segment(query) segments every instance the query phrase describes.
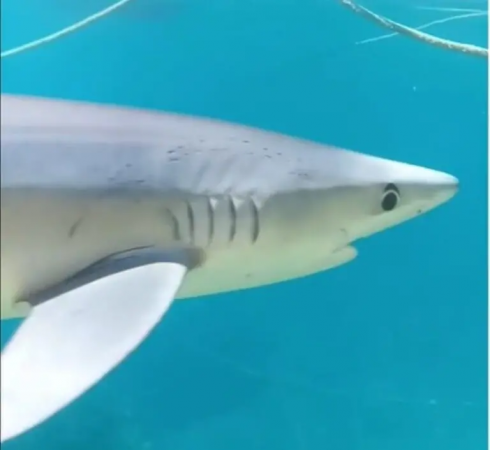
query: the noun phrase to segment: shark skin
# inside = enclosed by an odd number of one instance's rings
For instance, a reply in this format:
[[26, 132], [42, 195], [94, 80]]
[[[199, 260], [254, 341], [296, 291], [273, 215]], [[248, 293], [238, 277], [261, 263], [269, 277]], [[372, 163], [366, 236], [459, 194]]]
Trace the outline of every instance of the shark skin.
[[1, 372], [2, 442], [28, 431], [71, 403], [127, 357], [158, 324], [174, 300], [256, 287], [306, 276], [345, 264], [357, 256], [353, 243], [428, 212], [450, 200], [458, 192], [458, 179], [446, 173], [239, 125], [202, 118], [101, 105], [47, 99], [1, 95], [1, 318], [27, 317], [2, 353]]

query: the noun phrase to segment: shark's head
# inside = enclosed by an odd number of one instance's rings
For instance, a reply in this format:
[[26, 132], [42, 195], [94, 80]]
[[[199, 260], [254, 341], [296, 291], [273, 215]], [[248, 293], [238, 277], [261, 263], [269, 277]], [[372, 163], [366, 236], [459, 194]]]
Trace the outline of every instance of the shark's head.
[[[329, 149], [319, 157], [324, 161], [317, 160], [314, 167], [310, 167], [309, 175], [313, 185], [311, 202], [306, 202], [304, 207], [311, 210], [316, 209], [316, 217], [314, 221], [308, 221], [310, 229], [306, 232], [315, 232], [318, 238], [329, 236], [330, 248], [338, 248], [402, 223], [427, 212], [448, 201], [457, 193], [459, 184], [456, 178], [445, 173], [413, 165], [343, 150]], [[335, 236], [335, 243], [330, 240], [330, 236]]]
[[[362, 238], [404, 222], [429, 211], [451, 199], [457, 192], [459, 184], [456, 178], [445, 173], [413, 165], [376, 158], [363, 157], [365, 173], [358, 178], [359, 186], [352, 186], [353, 199], [358, 198], [360, 203], [353, 209], [358, 211], [359, 215], [356, 220], [350, 220], [346, 230], [351, 240]], [[354, 194], [355, 190], [359, 190], [359, 195]]]

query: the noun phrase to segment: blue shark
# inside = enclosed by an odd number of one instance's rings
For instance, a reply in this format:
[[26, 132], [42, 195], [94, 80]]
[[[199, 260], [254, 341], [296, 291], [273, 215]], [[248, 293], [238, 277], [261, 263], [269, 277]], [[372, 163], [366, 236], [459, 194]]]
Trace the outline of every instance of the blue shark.
[[424, 214], [451, 199], [459, 189], [458, 180], [450, 174], [249, 127], [203, 118], [94, 104], [29, 97], [1, 95], [1, 318], [25, 318], [1, 354], [1, 442], [7, 441], [40, 424], [81, 396], [127, 357], [160, 322], [175, 300], [257, 287], [310, 275], [343, 265], [357, 257], [356, 242]]

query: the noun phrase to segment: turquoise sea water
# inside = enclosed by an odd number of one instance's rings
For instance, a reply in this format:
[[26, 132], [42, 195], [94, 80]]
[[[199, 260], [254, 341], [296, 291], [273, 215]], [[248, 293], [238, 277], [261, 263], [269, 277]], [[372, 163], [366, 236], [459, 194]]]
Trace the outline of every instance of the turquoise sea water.
[[[32, 51], [2, 60], [2, 93], [30, 94], [161, 109], [220, 118], [295, 135], [450, 172], [461, 180], [461, 193], [439, 210], [357, 244], [360, 254], [354, 262], [335, 270], [292, 282], [248, 291], [176, 303], [164, 322], [138, 352], [79, 401], [37, 429], [5, 445], [5, 450], [162, 450], [484, 450], [487, 443], [487, 62], [398, 38], [357, 46], [356, 42], [384, 32], [330, 0], [134, 0], [131, 4], [88, 28]], [[3, 51], [62, 28], [110, 4], [109, 0], [1, 0]], [[484, 2], [464, 0], [419, 0], [371, 0], [366, 6], [410, 25], [418, 25], [450, 14], [415, 9], [415, 5], [488, 8]], [[452, 22], [430, 30], [444, 37], [485, 45], [487, 30], [485, 17]], [[2, 344], [17, 324], [2, 322]]]

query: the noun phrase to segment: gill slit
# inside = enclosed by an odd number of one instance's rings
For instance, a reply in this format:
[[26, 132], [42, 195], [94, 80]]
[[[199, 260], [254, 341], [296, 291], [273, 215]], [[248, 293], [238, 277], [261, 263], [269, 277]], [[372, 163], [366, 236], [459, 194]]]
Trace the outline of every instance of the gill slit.
[[230, 228], [229, 241], [230, 243], [234, 241], [236, 235], [237, 227], [237, 210], [234, 197], [229, 197], [228, 201], [230, 218]]
[[191, 202], [190, 201], [186, 201], [186, 208], [188, 224], [189, 232], [189, 239], [191, 243], [194, 243], [195, 239], [195, 217]]
[[208, 245], [211, 245], [213, 241], [214, 237], [215, 229], [215, 206], [214, 199], [207, 197], [207, 201], [208, 223]]
[[175, 241], [181, 241], [182, 236], [181, 235], [180, 229], [179, 222], [175, 214], [170, 207], [165, 209], [170, 217], [172, 224], [172, 229], [173, 237]]
[[259, 210], [258, 206], [256, 202], [253, 198], [250, 198], [250, 205], [252, 216], [252, 220], [251, 227], [252, 225], [251, 236], [252, 244], [255, 244], [260, 234], [260, 217]]

